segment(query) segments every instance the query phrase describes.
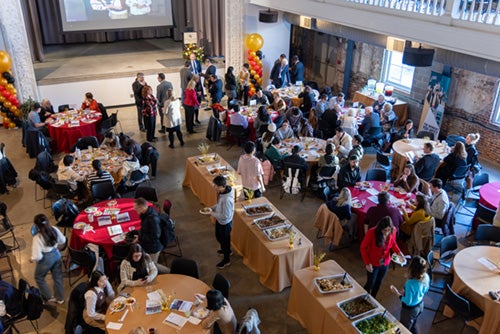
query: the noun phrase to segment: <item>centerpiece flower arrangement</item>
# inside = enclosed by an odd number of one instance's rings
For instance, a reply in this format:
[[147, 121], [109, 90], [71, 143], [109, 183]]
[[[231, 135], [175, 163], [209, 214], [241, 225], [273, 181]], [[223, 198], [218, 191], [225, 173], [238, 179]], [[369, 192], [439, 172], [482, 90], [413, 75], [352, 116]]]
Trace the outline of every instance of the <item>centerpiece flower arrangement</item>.
[[254, 196], [254, 190], [250, 189], [248, 189], [244, 188], [243, 191], [245, 196], [246, 196], [248, 203], [252, 203], [251, 202]]
[[229, 182], [230, 186], [233, 187], [234, 187], [235, 183], [236, 176], [236, 172], [233, 170], [234, 171], [229, 171], [228, 170], [227, 175], [226, 177]]
[[294, 247], [294, 243], [297, 238], [298, 234], [297, 233], [293, 227], [294, 226], [290, 226], [289, 230], [288, 228], [289, 242], [289, 249], [293, 249]]
[[318, 254], [319, 253], [314, 254], [314, 269], [315, 271], [319, 271], [320, 269], [320, 264], [323, 259], [326, 255], [327, 254], [323, 252]]
[[204, 57], [204, 49], [203, 47], [199, 47], [196, 43], [189, 43], [184, 45], [183, 52], [183, 57], [186, 61], [187, 60], [191, 59], [189, 57], [191, 53], [194, 53], [196, 59], [200, 61], [202, 61]]
[[203, 156], [207, 155], [208, 151], [210, 147], [210, 145], [209, 145], [205, 142], [201, 142], [198, 146], [198, 150], [201, 152]]

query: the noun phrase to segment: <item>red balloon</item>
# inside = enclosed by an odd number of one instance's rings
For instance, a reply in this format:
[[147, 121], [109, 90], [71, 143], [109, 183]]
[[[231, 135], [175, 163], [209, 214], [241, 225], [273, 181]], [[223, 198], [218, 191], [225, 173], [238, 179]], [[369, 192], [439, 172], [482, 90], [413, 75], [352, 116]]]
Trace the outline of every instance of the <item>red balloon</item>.
[[15, 95], [10, 95], [12, 96], [8, 97], [8, 100], [12, 103], [14, 103], [17, 99]]
[[20, 104], [18, 99], [16, 98], [14, 102], [11, 103], [14, 105], [14, 106], [19, 107], [19, 103]]
[[11, 94], [8, 90], [4, 90], [3, 92], [2, 90], [2, 94], [7, 100], [11, 95]]
[[6, 90], [5, 86], [1, 85], [0, 86], [0, 91], [2, 91]]
[[253, 59], [250, 55], [248, 58], [249, 63], [253, 61]]
[[260, 69], [260, 67], [257, 63], [254, 67], [253, 65], [253, 68], [257, 73]]
[[255, 66], [255, 61], [250, 61], [250, 63], [249, 63], [252, 68]]

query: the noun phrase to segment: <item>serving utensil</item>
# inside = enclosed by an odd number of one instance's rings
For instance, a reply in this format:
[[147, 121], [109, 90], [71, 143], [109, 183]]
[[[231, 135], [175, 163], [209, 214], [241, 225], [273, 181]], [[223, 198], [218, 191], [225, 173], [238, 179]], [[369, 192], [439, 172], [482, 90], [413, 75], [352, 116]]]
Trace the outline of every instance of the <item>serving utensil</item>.
[[346, 278], [347, 272], [345, 272], [343, 277], [341, 281], [341, 284], [344, 285], [345, 284], [345, 280]]

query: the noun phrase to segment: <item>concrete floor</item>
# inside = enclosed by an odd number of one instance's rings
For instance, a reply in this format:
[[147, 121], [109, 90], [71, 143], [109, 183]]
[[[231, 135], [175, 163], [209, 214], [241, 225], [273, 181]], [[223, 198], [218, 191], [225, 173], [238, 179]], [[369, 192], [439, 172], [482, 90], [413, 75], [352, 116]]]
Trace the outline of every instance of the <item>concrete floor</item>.
[[[196, 260], [199, 265], [201, 280], [210, 285], [217, 270], [214, 265], [221, 259], [216, 255], [217, 244], [213, 232], [213, 226], [207, 218], [197, 213], [202, 206], [189, 189], [182, 187], [186, 157], [198, 155], [197, 145], [205, 138], [204, 133], [211, 111], [200, 111], [202, 125], [196, 128], [197, 133], [185, 136], [186, 145], [182, 148], [169, 149], [166, 136], [159, 135], [160, 140], [155, 144], [160, 154], [157, 179], [151, 182], [156, 187], [160, 197], [160, 202], [167, 198], [173, 202], [172, 217], [177, 222], [176, 231], [180, 238], [184, 256]], [[28, 172], [35, 164], [35, 159], [29, 159], [21, 143], [21, 131], [0, 129], [0, 141], [5, 142], [7, 155], [19, 173], [19, 186], [6, 195], [0, 195], [0, 200], [7, 203], [9, 216], [14, 224], [22, 247], [11, 255], [15, 268], [15, 282], [22, 276], [33, 284], [34, 265], [29, 262], [31, 238], [30, 231], [34, 215], [44, 213], [51, 217], [50, 209], [44, 209], [42, 201], [34, 201], [34, 182], [28, 179]], [[287, 303], [290, 289], [286, 289], [280, 293], [273, 293], [259, 283], [257, 275], [246, 267], [239, 256], [233, 254], [232, 265], [221, 272], [231, 281], [230, 301], [239, 320], [250, 306], [257, 309], [261, 318], [263, 333], [307, 333], [300, 325], [286, 314]], [[329, 252], [325, 249], [323, 240], [316, 240], [316, 231], [312, 226], [315, 212], [323, 202], [309, 193], [301, 204], [297, 199], [279, 199], [280, 186], [270, 186], [265, 194], [313, 243], [316, 251], [327, 251], [327, 259], [334, 259], [362, 285], [365, 281], [365, 273], [359, 251], [359, 243], [353, 243], [350, 247], [333, 252]], [[377, 299], [398, 318], [400, 301], [388, 288], [392, 284], [401, 287], [405, 280], [405, 269], [398, 268], [389, 271]], [[66, 304], [48, 308], [39, 321], [40, 333], [61, 333], [64, 329], [67, 306]], [[454, 319], [432, 326], [433, 312], [425, 310], [419, 321], [420, 333], [433, 333], [452, 332], [462, 328], [462, 320]], [[120, 108], [120, 118], [124, 131], [140, 143], [145, 142], [145, 134], [137, 130], [135, 107]], [[235, 146], [228, 151], [226, 144], [211, 144], [211, 151], [218, 152], [235, 168], [241, 149]], [[497, 180], [499, 167], [484, 162], [485, 171], [490, 173], [493, 180]], [[366, 155], [361, 164], [363, 174], [372, 163], [375, 157], [372, 153]], [[426, 304], [438, 305], [440, 296], [430, 293], [426, 298]], [[19, 326], [22, 333], [31, 333], [32, 329], [28, 322]], [[457, 235], [462, 238], [466, 230], [465, 226], [457, 225]], [[457, 214], [458, 222], [469, 223], [470, 218]], [[66, 301], [69, 296], [70, 288], [65, 275]], [[467, 327], [463, 333], [476, 333], [474, 329]], [[93, 57], [82, 57], [80, 61], [91, 62]], [[61, 155], [55, 155], [55, 162], [59, 161]], [[167, 265], [173, 258], [166, 258]]]

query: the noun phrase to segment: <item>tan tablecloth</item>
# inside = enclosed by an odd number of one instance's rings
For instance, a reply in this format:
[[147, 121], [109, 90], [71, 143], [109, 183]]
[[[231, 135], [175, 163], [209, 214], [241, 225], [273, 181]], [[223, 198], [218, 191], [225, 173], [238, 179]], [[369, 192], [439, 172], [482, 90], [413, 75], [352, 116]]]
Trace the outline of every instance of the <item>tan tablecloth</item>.
[[[394, 105], [393, 104], [393, 109], [397, 116], [398, 120], [397, 126], [403, 126], [408, 118], [408, 107], [407, 103], [399, 99], [398, 99]], [[352, 101], [354, 102], [358, 102], [362, 103], [366, 106], [372, 106], [375, 101], [378, 97], [379, 94], [374, 95], [376, 96], [367, 95], [363, 93], [358, 91], [359, 92], [355, 92]]]
[[[217, 193], [213, 186], [213, 180], [214, 176], [209, 173], [207, 166], [212, 167], [218, 164], [221, 166], [228, 166], [228, 169], [235, 171], [223, 158], [219, 156], [219, 161], [213, 164], [199, 164], [195, 161], [199, 156], [186, 158], [186, 162], [185, 177], [183, 182], [183, 186], [189, 186], [194, 194], [198, 197], [201, 203], [206, 206], [214, 206], [217, 202]], [[233, 188], [235, 191], [235, 199], [239, 198], [242, 192], [241, 177], [236, 173], [235, 185]]]
[[[320, 264], [320, 270], [316, 271], [311, 267], [296, 271], [294, 275], [287, 311], [288, 315], [295, 319], [305, 328], [309, 334], [340, 333], [357, 333], [356, 329], [352, 326], [351, 322], [336, 306], [338, 302], [360, 295], [367, 293], [356, 281], [351, 278], [353, 284], [353, 288], [346, 292], [326, 294], [321, 294], [314, 285], [313, 280], [316, 277], [339, 274], [344, 274], [344, 269], [331, 259]], [[401, 333], [410, 333], [405, 327], [398, 323]], [[379, 309], [383, 312], [383, 307], [379, 305]]]
[[[295, 271], [311, 265], [313, 257], [313, 244], [297, 229], [298, 235], [293, 249], [289, 249], [289, 238], [276, 241], [270, 241], [258, 227], [253, 224], [254, 219], [265, 216], [266, 215], [251, 217], [247, 216], [243, 209], [241, 204], [245, 205], [249, 204], [245, 201], [236, 203], [231, 236], [232, 245], [235, 251], [243, 256], [243, 263], [259, 275], [260, 282], [265, 286], [275, 292], [278, 292], [291, 285], [292, 276]], [[262, 204], [269, 203], [277, 215], [284, 217], [265, 197], [252, 200], [251, 204]]]
[[[392, 160], [392, 164], [391, 177], [396, 179], [402, 172], [404, 167], [407, 163], [415, 161], [414, 157], [416, 156], [420, 157], [424, 154], [423, 149], [424, 144], [430, 141], [425, 139], [416, 138], [412, 139], [406, 140], [401, 139], [393, 143], [393, 150], [394, 152]], [[437, 154], [443, 159], [447, 154], [447, 146], [437, 142], [433, 140], [434, 149], [433, 153]]]
[[[173, 274], [167, 274], [165, 275], [158, 275], [156, 279], [149, 285], [142, 287], [128, 287], [123, 290], [136, 299], [136, 305], [133, 311], [129, 311], [124, 320], [122, 328], [118, 331], [114, 330], [108, 330], [109, 334], [118, 333], [127, 333], [132, 329], [136, 327], [141, 326], [148, 330], [148, 328], [156, 328], [158, 333], [180, 333], [173, 326], [162, 323], [171, 311], [162, 312], [150, 315], [145, 315], [145, 310], [147, 295], [147, 286], [151, 287], [151, 292], [161, 288], [166, 296], [174, 292], [175, 294], [174, 298], [194, 302], [194, 294], [199, 293], [205, 295], [210, 288], [207, 284], [197, 279], [188, 276]], [[188, 322], [182, 328], [181, 333], [210, 333], [210, 329], [203, 329], [200, 324], [194, 325]], [[117, 322], [123, 315], [125, 311], [111, 313], [108, 307], [105, 320], [107, 326], [108, 322]], [[180, 315], [185, 316], [184, 312], [172, 311]]]
[[310, 167], [318, 164], [319, 157], [325, 154], [326, 140], [321, 139], [312, 137], [300, 137], [300, 140], [296, 138], [286, 139], [281, 142], [279, 146], [279, 149], [282, 154], [287, 152], [291, 155], [292, 148], [296, 145], [301, 145], [302, 149], [299, 154], [304, 158]]
[[314, 227], [320, 230], [321, 234], [324, 238], [327, 245], [333, 243], [334, 246], [339, 246], [343, 233], [343, 229], [339, 219], [336, 215], [327, 208], [326, 204], [322, 204], [318, 210], [315, 218]]
[[[455, 257], [453, 263], [454, 279], [452, 287], [454, 291], [470, 300], [480, 308], [484, 312], [484, 316], [469, 324], [479, 329], [479, 334], [489, 334], [500, 333], [500, 302], [494, 301], [489, 297], [489, 290], [500, 290], [500, 269], [491, 270], [477, 260], [481, 258], [487, 258], [500, 266], [500, 248], [491, 246], [476, 246], [466, 248], [459, 252]], [[444, 312], [446, 316], [453, 316], [451, 309], [446, 308]]]
[[[96, 148], [91, 152], [87, 149], [81, 151], [81, 159], [77, 159], [73, 165], [73, 169], [81, 175], [86, 172], [88, 174], [93, 173], [92, 161], [96, 158], [101, 160], [103, 170], [108, 171], [113, 177], [115, 181], [115, 185], [121, 181], [120, 169], [121, 170], [123, 163], [129, 156], [128, 154], [121, 150], [117, 148], [112, 149], [106, 148]], [[77, 154], [72, 153], [73, 157]]]

